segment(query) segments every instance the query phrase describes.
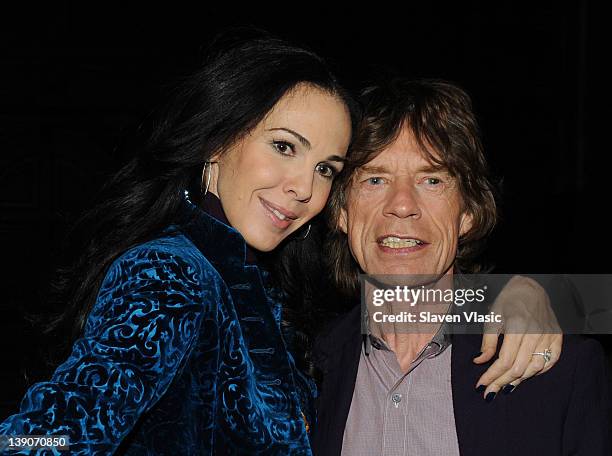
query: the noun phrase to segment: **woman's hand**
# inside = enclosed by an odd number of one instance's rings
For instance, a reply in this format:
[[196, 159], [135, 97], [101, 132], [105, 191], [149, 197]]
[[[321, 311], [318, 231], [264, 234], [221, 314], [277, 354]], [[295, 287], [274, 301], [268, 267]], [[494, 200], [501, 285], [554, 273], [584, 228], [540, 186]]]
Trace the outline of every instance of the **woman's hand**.
[[[474, 358], [474, 363], [481, 364], [492, 359], [496, 352], [499, 334], [504, 332], [504, 338], [498, 358], [480, 378], [476, 386], [486, 400], [491, 401], [500, 390], [508, 394], [524, 380], [548, 371], [559, 359], [562, 347], [563, 336], [554, 313], [550, 305], [548, 294], [537, 282], [525, 276], [514, 276], [503, 289], [495, 301], [491, 310], [503, 316], [503, 324], [496, 327], [493, 323], [485, 326], [480, 355]], [[533, 353], [543, 353], [550, 349], [550, 359], [546, 362], [545, 357]]]

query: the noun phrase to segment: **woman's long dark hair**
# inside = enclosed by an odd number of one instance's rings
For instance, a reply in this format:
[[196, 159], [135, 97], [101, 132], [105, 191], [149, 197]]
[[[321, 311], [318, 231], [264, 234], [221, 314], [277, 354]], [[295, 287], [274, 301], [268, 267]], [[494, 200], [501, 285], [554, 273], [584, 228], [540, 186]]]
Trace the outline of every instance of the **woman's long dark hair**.
[[[171, 96], [171, 102], [153, 118], [152, 133], [134, 153], [133, 158], [106, 184], [98, 198], [98, 203], [77, 222], [69, 235], [70, 248], [78, 252], [78, 258], [60, 273], [56, 288], [62, 303], [61, 315], [49, 327], [71, 329], [72, 340], [79, 335], [96, 298], [100, 284], [111, 263], [130, 247], [153, 238], [176, 219], [184, 189], [199, 188], [204, 162], [216, 153], [227, 149], [256, 126], [273, 107], [283, 95], [301, 83], [311, 84], [334, 95], [345, 102], [355, 122], [355, 106], [322, 59], [312, 52], [292, 45], [264, 33], [251, 31], [248, 39], [238, 38], [227, 33], [216, 39], [201, 70], [183, 81]], [[283, 255], [304, 254], [303, 249], [286, 243]], [[279, 262], [286, 265], [293, 262], [288, 259]], [[289, 280], [283, 272], [280, 280]]]

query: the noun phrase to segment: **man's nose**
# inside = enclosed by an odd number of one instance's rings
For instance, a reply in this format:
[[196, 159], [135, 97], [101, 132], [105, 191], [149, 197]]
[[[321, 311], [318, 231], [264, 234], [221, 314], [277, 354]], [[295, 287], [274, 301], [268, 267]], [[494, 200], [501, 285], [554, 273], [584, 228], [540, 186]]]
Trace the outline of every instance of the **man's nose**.
[[294, 198], [299, 201], [307, 203], [312, 197], [314, 174], [313, 172], [295, 172], [297, 173], [287, 174], [284, 187], [285, 192], [292, 193]]
[[393, 216], [401, 218], [415, 218], [417, 219], [421, 217], [421, 210], [417, 190], [411, 183], [397, 182], [390, 187], [383, 209], [383, 213], [389, 216]]

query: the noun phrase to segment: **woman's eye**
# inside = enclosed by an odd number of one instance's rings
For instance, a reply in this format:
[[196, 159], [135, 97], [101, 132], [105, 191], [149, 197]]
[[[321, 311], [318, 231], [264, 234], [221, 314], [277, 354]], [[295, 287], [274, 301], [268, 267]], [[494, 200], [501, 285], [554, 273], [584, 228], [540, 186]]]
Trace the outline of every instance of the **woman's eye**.
[[295, 154], [295, 147], [292, 143], [284, 141], [273, 141], [272, 146], [281, 154], [290, 156]]
[[337, 172], [337, 170], [331, 166], [330, 165], [322, 164], [318, 164], [316, 168], [317, 172], [324, 177], [328, 178], [332, 178], [336, 176]]

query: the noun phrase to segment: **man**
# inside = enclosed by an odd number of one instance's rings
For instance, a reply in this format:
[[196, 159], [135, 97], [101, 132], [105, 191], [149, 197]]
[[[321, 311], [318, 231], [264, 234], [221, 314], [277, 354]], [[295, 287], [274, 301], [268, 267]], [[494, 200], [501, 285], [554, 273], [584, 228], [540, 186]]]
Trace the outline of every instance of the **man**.
[[[318, 406], [318, 422], [311, 440], [316, 455], [469, 455], [492, 454], [525, 455], [581, 454], [596, 455], [610, 454], [610, 395], [605, 360], [600, 346], [594, 341], [566, 335], [564, 354], [550, 374], [536, 377], [510, 394], [521, 378], [511, 372], [486, 388], [479, 385], [486, 365], [476, 365], [469, 360], [480, 348], [480, 336], [448, 334], [443, 325], [428, 333], [385, 332], [370, 320], [372, 331], [363, 338], [360, 329], [360, 308], [356, 308], [338, 321], [318, 339], [314, 354], [323, 373]], [[354, 166], [338, 184], [341, 188], [330, 208], [338, 230], [330, 248], [337, 283], [350, 292], [357, 290], [359, 270], [369, 274], [431, 274], [451, 278], [455, 272], [475, 272], [478, 243], [490, 232], [495, 222], [495, 205], [486, 171], [486, 165], [469, 97], [455, 86], [440, 82], [398, 80], [366, 90], [364, 124], [354, 145], [356, 158]], [[552, 335], [534, 347], [524, 346], [534, 354], [527, 369], [532, 373], [543, 368], [549, 356]]]

